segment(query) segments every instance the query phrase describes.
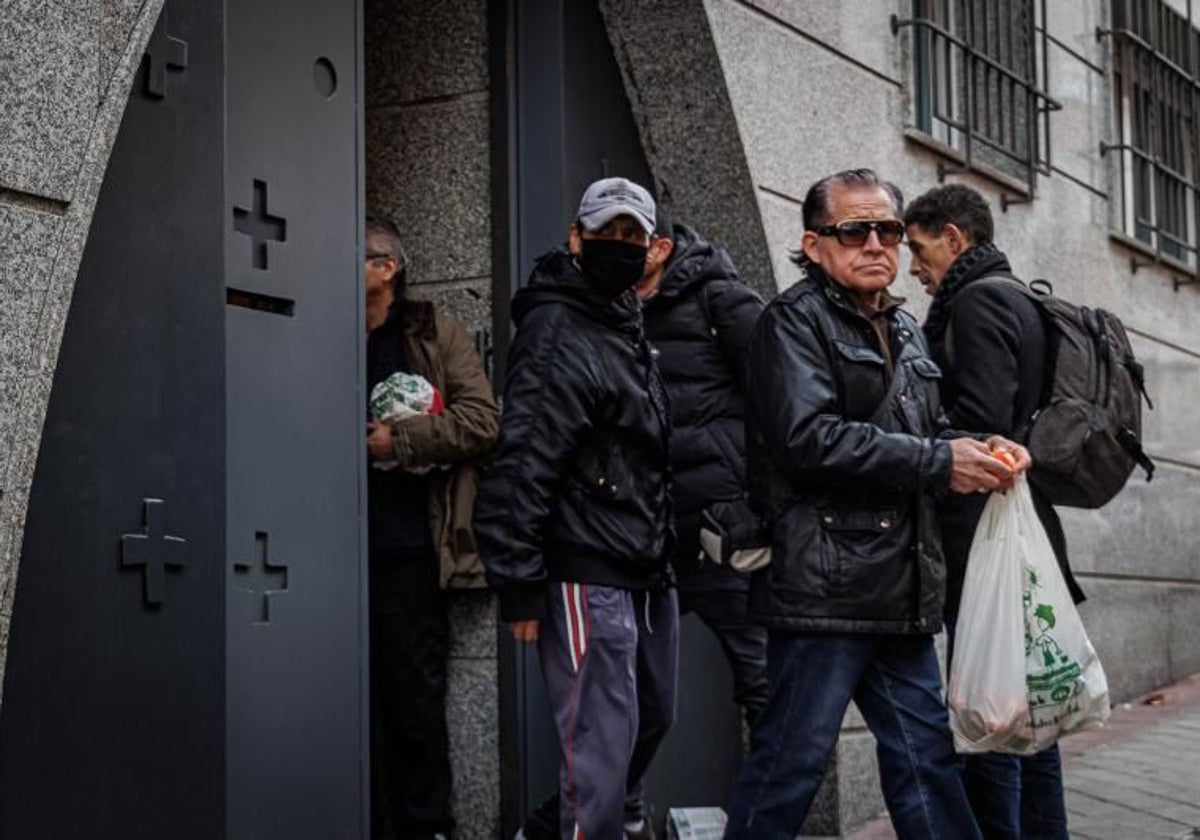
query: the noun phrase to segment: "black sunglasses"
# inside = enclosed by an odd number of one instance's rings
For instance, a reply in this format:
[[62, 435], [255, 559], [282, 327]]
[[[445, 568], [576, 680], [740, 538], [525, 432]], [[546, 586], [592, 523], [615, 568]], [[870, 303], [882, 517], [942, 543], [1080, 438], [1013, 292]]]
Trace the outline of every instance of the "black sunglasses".
[[860, 247], [866, 243], [872, 230], [877, 233], [881, 246], [896, 246], [902, 241], [905, 231], [904, 222], [897, 220], [871, 221], [850, 220], [834, 225], [815, 227], [814, 232], [821, 236], [835, 236], [841, 245], [851, 247]]

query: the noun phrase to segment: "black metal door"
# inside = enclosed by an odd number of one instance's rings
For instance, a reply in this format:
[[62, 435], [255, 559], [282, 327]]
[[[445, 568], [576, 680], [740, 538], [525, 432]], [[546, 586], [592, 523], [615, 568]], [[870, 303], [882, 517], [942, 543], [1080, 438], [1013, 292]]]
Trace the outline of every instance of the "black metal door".
[[365, 399], [363, 393], [362, 197], [360, 83], [361, 3], [351, 0], [240, 0], [227, 4], [226, 280], [229, 288], [226, 326], [228, 551], [227, 674], [228, 837], [235, 838], [351, 838], [366, 832], [365, 582], [360, 511], [365, 467]]
[[363, 449], [359, 3], [309, 0], [280, 6], [261, 0], [224, 4], [169, 1], [137, 77], [97, 206], [65, 333], [27, 517], [0, 722], [0, 838], [318, 838], [366, 835], [365, 581], [362, 548]]
[[10, 640], [0, 725], [0, 838], [218, 838], [224, 832], [224, 343], [221, 4], [170, 1], [154, 33], [131, 93], [99, 198], [67, 322], [28, 509]]
[[[508, 295], [526, 278], [536, 256], [565, 241], [567, 227], [582, 192], [592, 180], [610, 176], [626, 176], [653, 190], [653, 183], [597, 3], [556, 0], [508, 0], [493, 7], [493, 37], [504, 54], [492, 66], [510, 75], [500, 90], [494, 117], [513, 126], [506, 132], [493, 132], [514, 145], [496, 159], [511, 162], [506, 174], [509, 202], [495, 205], [507, 210], [509, 245], [497, 249], [513, 282]], [[732, 700], [731, 678], [718, 644], [693, 615], [681, 624], [681, 662], [676, 722], [646, 777], [646, 797], [657, 823], [671, 806], [722, 805], [740, 762], [741, 738], [740, 715]], [[514, 831], [521, 816], [557, 787], [558, 745], [533, 648], [517, 645], [502, 634], [502, 737], [505, 829]], [[496, 333], [503, 340], [508, 324]]]

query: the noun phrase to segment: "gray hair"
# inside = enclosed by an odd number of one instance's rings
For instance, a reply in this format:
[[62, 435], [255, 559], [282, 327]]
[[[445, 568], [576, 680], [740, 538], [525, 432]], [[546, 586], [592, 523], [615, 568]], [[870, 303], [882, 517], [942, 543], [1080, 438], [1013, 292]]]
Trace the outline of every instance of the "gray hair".
[[[823, 177], [812, 185], [807, 192], [803, 202], [803, 222], [806, 230], [812, 230], [828, 223], [830, 196], [835, 186], [854, 188], [876, 188], [884, 190], [889, 196], [898, 217], [903, 213], [904, 200], [902, 192], [894, 183], [881, 179], [874, 170], [867, 168], [845, 170]], [[791, 256], [792, 261], [798, 265], [807, 265], [808, 259], [802, 250], [794, 250]]]
[[810, 230], [827, 223], [828, 217], [830, 196], [834, 186], [854, 188], [881, 188], [889, 195], [898, 217], [902, 214], [904, 201], [902, 192], [894, 183], [880, 179], [874, 170], [867, 168], [861, 168], [842, 171], [822, 178], [812, 185], [806, 194], [803, 204], [803, 220], [805, 228]]
[[370, 238], [375, 238], [387, 255], [395, 259], [397, 263], [397, 269], [392, 278], [393, 289], [399, 294], [405, 283], [407, 277], [408, 259], [402, 245], [400, 232], [398, 227], [392, 220], [382, 217], [368, 216], [365, 222], [365, 237]]

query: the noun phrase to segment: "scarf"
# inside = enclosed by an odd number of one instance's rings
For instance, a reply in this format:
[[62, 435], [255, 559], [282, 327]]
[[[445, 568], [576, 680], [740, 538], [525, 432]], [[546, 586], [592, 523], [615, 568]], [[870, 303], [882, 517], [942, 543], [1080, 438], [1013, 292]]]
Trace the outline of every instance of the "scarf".
[[986, 277], [999, 275], [1012, 276], [1012, 271], [1006, 256], [991, 241], [971, 248], [960, 255], [948, 269], [933, 298], [923, 328], [935, 360], [944, 360], [943, 347], [946, 332], [949, 326], [954, 300], [960, 291], [973, 281]]

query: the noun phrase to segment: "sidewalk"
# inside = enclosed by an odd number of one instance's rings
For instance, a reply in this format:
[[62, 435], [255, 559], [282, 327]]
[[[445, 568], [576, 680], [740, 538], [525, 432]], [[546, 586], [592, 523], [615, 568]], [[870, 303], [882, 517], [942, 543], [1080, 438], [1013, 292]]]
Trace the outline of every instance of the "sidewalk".
[[[1063, 760], [1070, 835], [1085, 840], [1120, 840], [1151, 838], [1200, 839], [1200, 675], [1196, 675], [1115, 708], [1105, 729], [1071, 735], [1060, 742]], [[850, 836], [851, 840], [891, 840], [896, 837], [886, 817], [871, 822]]]

